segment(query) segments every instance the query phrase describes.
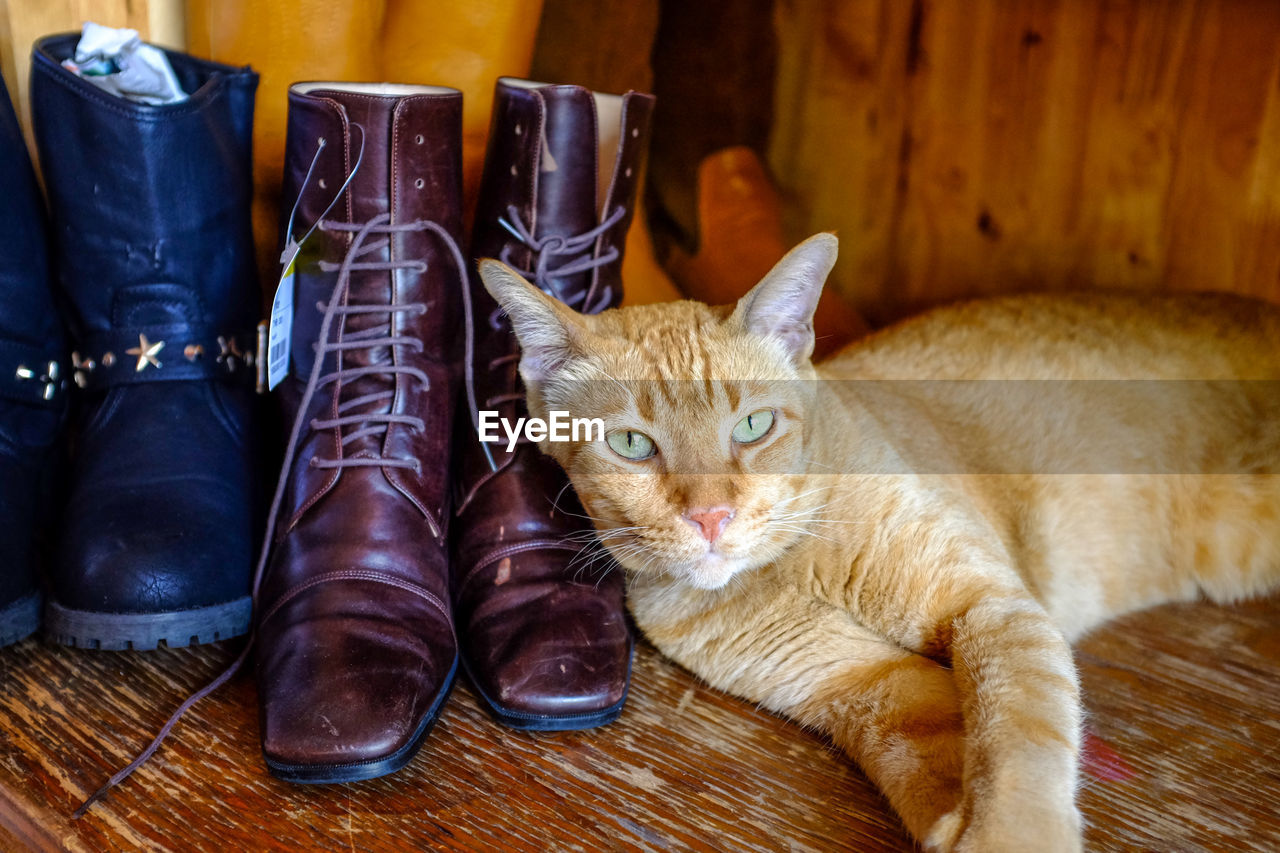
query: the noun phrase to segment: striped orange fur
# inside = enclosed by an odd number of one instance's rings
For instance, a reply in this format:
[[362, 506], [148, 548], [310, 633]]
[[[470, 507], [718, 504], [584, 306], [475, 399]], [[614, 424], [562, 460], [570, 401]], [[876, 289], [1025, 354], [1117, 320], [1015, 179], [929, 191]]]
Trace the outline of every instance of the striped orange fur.
[[713, 685], [827, 732], [883, 790], [910, 830], [930, 851], [1078, 851], [1082, 832], [1075, 801], [1081, 740], [1081, 699], [1069, 643], [1099, 623], [1127, 610], [1201, 595], [1224, 602], [1273, 588], [1280, 575], [1280, 308], [1236, 297], [1097, 294], [1011, 297], [941, 309], [871, 336], [813, 366], [812, 310], [836, 255], [836, 239], [823, 233], [794, 248], [737, 306], [714, 308], [691, 302], [638, 306], [584, 318], [550, 299], [498, 262], [482, 262], [484, 282], [511, 318], [523, 348], [522, 370], [533, 416], [564, 409], [576, 417], [602, 417], [610, 434], [642, 433], [654, 446], [651, 456], [629, 460], [607, 442], [542, 443], [567, 470], [607, 552], [628, 572], [628, 601], [637, 623], [658, 649]]

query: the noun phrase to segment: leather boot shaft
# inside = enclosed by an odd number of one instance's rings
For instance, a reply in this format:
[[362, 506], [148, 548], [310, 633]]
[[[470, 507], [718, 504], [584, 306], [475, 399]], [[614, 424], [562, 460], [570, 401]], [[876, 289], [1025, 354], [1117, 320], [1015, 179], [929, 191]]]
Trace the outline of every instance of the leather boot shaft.
[[[291, 91], [282, 207], [286, 219], [292, 216], [295, 240], [324, 219], [302, 244], [297, 265], [291, 373], [282, 389], [286, 417], [291, 421], [312, 363], [323, 312], [316, 307], [327, 300], [361, 226], [382, 215], [388, 227], [430, 221], [455, 237], [461, 232], [460, 147], [442, 142], [460, 135], [462, 98], [455, 90], [412, 87], [414, 94], [396, 96], [320, 88], [323, 84], [296, 84]], [[341, 318], [341, 334], [367, 334], [373, 327], [390, 322], [394, 336], [414, 339], [413, 347], [354, 348], [330, 354], [322, 370], [326, 375], [339, 368], [371, 368], [391, 361], [426, 373], [426, 383], [405, 372], [348, 378], [316, 394], [309, 415], [316, 418], [343, 399], [389, 391], [395, 395], [375, 406], [361, 406], [362, 413], [427, 413], [427, 429], [414, 431], [395, 423], [362, 439], [350, 440], [352, 430], [333, 429], [308, 432], [299, 458], [395, 455], [402, 459], [435, 458], [448, 431], [435, 419], [452, 417], [452, 389], [456, 384], [461, 300], [456, 264], [437, 231], [410, 230], [366, 236], [357, 265], [384, 264], [392, 268], [349, 272], [349, 301], [364, 305], [420, 305], [418, 309], [384, 313], [349, 314]], [[415, 468], [385, 469], [387, 479], [415, 497], [441, 536], [447, 527], [448, 466], [433, 464]], [[334, 469], [300, 468], [288, 494], [289, 517], [316, 501], [338, 479]], [[388, 245], [369, 252], [369, 247], [382, 240]]]
[[[595, 93], [578, 86], [533, 84], [504, 77], [497, 83], [486, 163], [478, 200], [472, 250], [474, 257], [496, 257], [535, 277], [560, 300], [585, 313], [596, 313], [621, 302], [620, 259], [634, 210], [634, 200], [647, 147], [654, 98], [634, 91], [621, 96]], [[604, 262], [584, 265], [582, 260]]]
[[[156, 106], [134, 103], [107, 93], [59, 65], [74, 53], [78, 34], [42, 38], [34, 48], [31, 93], [37, 145], [56, 230], [60, 280], [71, 310], [71, 328], [78, 338], [119, 325], [121, 315], [143, 310], [149, 322], [180, 321], [229, 331], [254, 327], [260, 310], [250, 224], [245, 214], [251, 199], [251, 135], [257, 75], [250, 71], [167, 51], [178, 79], [191, 96], [182, 103]], [[134, 307], [137, 302], [153, 302], [145, 310]]]
[[[517, 269], [535, 284], [585, 314], [616, 307], [622, 300], [621, 262], [649, 140], [654, 97], [633, 91], [622, 96], [594, 93], [580, 86], [535, 84], [504, 77], [496, 83], [493, 116], [472, 237], [471, 258], [495, 257]], [[477, 405], [513, 422], [526, 415], [517, 368], [518, 346], [507, 322], [473, 270], [470, 284], [477, 315], [474, 369]], [[481, 484], [515, 460], [498, 445], [491, 445], [487, 456], [469, 441], [461, 481], [461, 503], [465, 507]]]

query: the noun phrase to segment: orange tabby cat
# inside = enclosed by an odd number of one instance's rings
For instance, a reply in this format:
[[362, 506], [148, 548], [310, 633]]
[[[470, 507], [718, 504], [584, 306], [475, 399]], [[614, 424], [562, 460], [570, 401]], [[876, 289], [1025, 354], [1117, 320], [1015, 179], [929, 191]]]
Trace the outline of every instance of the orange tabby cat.
[[638, 625], [660, 650], [713, 685], [829, 733], [887, 795], [909, 829], [928, 849], [978, 851], [1079, 850], [1082, 824], [1074, 802], [1081, 743], [1081, 697], [1068, 643], [1107, 618], [1131, 609], [1204, 595], [1220, 602], [1261, 592], [1280, 579], [1280, 308], [1229, 296], [1060, 295], [1004, 298], [938, 310], [867, 338], [814, 367], [811, 316], [838, 249], [835, 237], [821, 233], [795, 248], [734, 308], [680, 302], [577, 315], [493, 260], [480, 266], [486, 286], [508, 313], [523, 347], [522, 372], [534, 417], [556, 410], [605, 420], [606, 440], [540, 444], [565, 467], [606, 548], [627, 571], [629, 603]]

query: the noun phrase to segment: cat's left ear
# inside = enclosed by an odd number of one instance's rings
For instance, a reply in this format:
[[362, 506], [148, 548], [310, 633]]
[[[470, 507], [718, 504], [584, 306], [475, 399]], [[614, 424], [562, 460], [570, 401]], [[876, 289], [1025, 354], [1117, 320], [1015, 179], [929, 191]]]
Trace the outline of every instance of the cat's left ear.
[[802, 242], [785, 255], [763, 279], [737, 303], [733, 316], [746, 332], [776, 339], [784, 345], [796, 364], [802, 363], [812, 355], [814, 344], [813, 318], [824, 283], [834, 265], [838, 252], [838, 241], [833, 233], [819, 233]]
[[484, 259], [479, 262], [479, 273], [484, 286], [509, 317], [522, 350], [520, 369], [525, 381], [544, 381], [552, 378], [579, 350], [578, 343], [586, 335], [582, 317], [563, 303], [549, 296], [527, 281], [509, 266], [493, 259]]

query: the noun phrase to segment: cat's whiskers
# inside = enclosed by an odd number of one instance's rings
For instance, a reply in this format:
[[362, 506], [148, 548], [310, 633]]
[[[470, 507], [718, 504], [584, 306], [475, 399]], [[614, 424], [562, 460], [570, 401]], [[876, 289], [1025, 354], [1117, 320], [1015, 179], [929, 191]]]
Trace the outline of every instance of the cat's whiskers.
[[571, 513], [564, 510], [559, 507], [559, 502], [564, 493], [571, 488], [571, 482], [566, 479], [564, 484], [551, 502], [553, 510], [561, 511], [567, 515], [576, 515], [575, 513]]
[[838, 475], [838, 474], [842, 473], [837, 467], [817, 461], [817, 460], [811, 457], [807, 457], [801, 456], [800, 460], [804, 465], [817, 467], [826, 469]]
[[[578, 582], [584, 574], [597, 575], [595, 585], [598, 590], [600, 584], [612, 572], [621, 566], [616, 557], [600, 542], [589, 545], [580, 550], [569, 562], [565, 568], [574, 569], [575, 565], [574, 581]], [[603, 571], [596, 570], [603, 564]]]
[[643, 557], [643, 561], [638, 565], [632, 565], [630, 570], [640, 573], [650, 573], [657, 563], [659, 575], [668, 577], [672, 576], [669, 565], [664, 562], [660, 562], [660, 555], [648, 548], [641, 547], [636, 551], [631, 554], [638, 553]]
[[816, 493], [830, 490], [831, 486], [824, 485], [804, 490], [789, 497], [779, 499], [774, 502], [775, 506], [787, 504]]
[[620, 565], [624, 565], [632, 557], [638, 555], [648, 555], [652, 552], [644, 543], [633, 539], [634, 540], [610, 544], [600, 543], [600, 553], [608, 557]]
[[628, 527], [609, 528], [604, 530], [588, 530], [578, 531], [563, 537], [566, 541], [587, 543], [595, 541], [604, 541], [610, 539], [631, 537], [638, 531], [643, 531], [649, 529], [644, 526], [632, 526]]
[[[797, 493], [789, 497], [778, 499], [771, 504], [771, 517], [817, 518], [824, 514], [831, 504], [831, 486], [818, 486]], [[786, 509], [789, 505], [818, 494], [824, 494], [828, 499], [812, 505], [798, 509]]]
[[800, 510], [790, 510], [778, 512], [776, 508], [807, 494], [823, 490], [817, 489], [799, 493], [791, 498], [787, 498], [776, 501], [770, 514], [769, 520], [785, 521], [799, 523], [864, 525], [872, 523], [868, 521], [835, 519], [828, 518], [826, 514], [831, 505], [830, 501]]
[[[608, 526], [618, 525], [619, 521], [616, 519], [599, 517], [584, 513], [573, 512], [556, 506], [557, 511], [571, 517], [577, 518]], [[562, 489], [560, 494], [557, 495], [556, 502], [558, 502], [561, 495], [563, 495], [564, 489]], [[566, 489], [570, 486], [565, 486]]]
[[814, 531], [809, 527], [801, 525], [772, 524], [770, 529], [783, 531], [795, 534], [802, 538], [806, 537], [816, 539], [834, 544], [839, 544], [837, 540], [822, 535]]

